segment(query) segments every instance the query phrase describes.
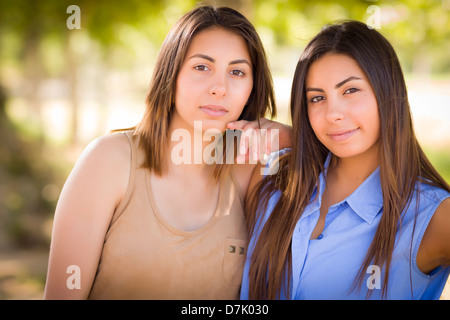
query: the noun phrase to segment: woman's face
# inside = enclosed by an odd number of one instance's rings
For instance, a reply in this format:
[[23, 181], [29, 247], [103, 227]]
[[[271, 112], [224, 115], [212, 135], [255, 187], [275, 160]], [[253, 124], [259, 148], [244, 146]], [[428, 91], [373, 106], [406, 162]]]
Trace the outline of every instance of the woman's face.
[[253, 76], [252, 63], [245, 41], [238, 35], [222, 28], [211, 28], [202, 31], [195, 35], [190, 44], [177, 78], [175, 98], [175, 110], [172, 121], [176, 126], [189, 127], [194, 127], [194, 121], [202, 121], [202, 131], [208, 129], [217, 129], [224, 132], [227, 123], [238, 119], [249, 97], [253, 87]]
[[380, 135], [380, 120], [377, 102], [374, 92], [367, 77], [354, 59], [346, 55], [328, 53], [311, 64], [306, 77], [306, 93], [309, 121], [318, 139], [335, 155], [341, 158], [358, 156], [367, 152], [377, 152], [377, 146]]

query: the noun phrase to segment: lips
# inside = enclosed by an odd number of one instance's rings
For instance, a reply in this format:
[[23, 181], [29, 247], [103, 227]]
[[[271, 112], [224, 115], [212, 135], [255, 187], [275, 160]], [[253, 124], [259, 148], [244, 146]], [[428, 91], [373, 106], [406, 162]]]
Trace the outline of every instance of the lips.
[[357, 129], [346, 129], [337, 131], [327, 134], [332, 140], [337, 141], [343, 141], [349, 138], [355, 134], [359, 131], [359, 128], [355, 128]]
[[224, 115], [229, 112], [228, 111], [225, 107], [218, 105], [203, 105], [205, 106], [201, 106], [200, 108], [203, 112], [212, 117], [219, 117]]

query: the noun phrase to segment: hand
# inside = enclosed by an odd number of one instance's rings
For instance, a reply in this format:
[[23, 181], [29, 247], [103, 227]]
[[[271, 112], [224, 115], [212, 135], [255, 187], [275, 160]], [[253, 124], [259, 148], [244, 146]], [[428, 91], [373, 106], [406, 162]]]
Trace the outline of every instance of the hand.
[[278, 122], [269, 120], [265, 118], [260, 118], [259, 125], [257, 120], [251, 121], [242, 120], [231, 122], [227, 124], [227, 129], [241, 130], [242, 133], [239, 144], [239, 153], [236, 159], [236, 163], [244, 163], [248, 160], [252, 160], [254, 164], [258, 161], [265, 163], [266, 157], [271, 153], [287, 147], [292, 147], [292, 127], [283, 124]]

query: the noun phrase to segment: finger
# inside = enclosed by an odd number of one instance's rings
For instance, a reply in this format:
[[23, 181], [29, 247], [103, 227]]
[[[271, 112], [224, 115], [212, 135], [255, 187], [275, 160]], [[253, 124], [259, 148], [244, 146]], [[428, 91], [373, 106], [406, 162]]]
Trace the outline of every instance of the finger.
[[267, 128], [271, 126], [271, 124], [276, 123], [272, 121], [265, 118], [261, 118], [258, 120], [248, 121], [248, 123], [244, 125], [243, 130], [250, 129], [250, 128], [254, 129]]
[[248, 147], [247, 148], [247, 144], [246, 146], [248, 140], [247, 139], [246, 135], [244, 131], [242, 131], [239, 140], [238, 151], [239, 149], [238, 155], [245, 155], [246, 152]]
[[265, 147], [265, 148], [261, 153], [261, 157], [267, 156], [270, 155], [272, 146], [271, 140], [272, 136], [272, 132], [269, 130], [265, 130], [265, 129], [261, 131], [264, 131], [264, 139], [262, 140]]
[[267, 155], [270, 155], [272, 144], [268, 136], [272, 128], [276, 128], [279, 123], [261, 117], [259, 120], [251, 121], [241, 120], [228, 123], [227, 126], [231, 129], [241, 130], [242, 131], [239, 143], [239, 151], [235, 161], [238, 163], [242, 163], [246, 160], [258, 161]]
[[246, 131], [245, 133], [243, 130], [239, 141], [239, 145], [238, 154], [236, 158], [236, 162], [239, 163], [243, 164], [244, 163], [249, 159], [249, 155], [248, 151], [249, 147], [251, 144], [251, 140], [250, 131]]
[[270, 130], [270, 137], [268, 140], [269, 144], [268, 146], [267, 155], [269, 155], [271, 153], [279, 150], [279, 144], [280, 146], [279, 137], [279, 129], [274, 129]]
[[257, 129], [255, 128], [260, 128], [262, 126], [266, 127], [270, 127], [273, 122], [274, 124], [274, 122], [265, 118], [260, 118], [258, 123], [258, 120], [249, 121], [245, 120], [241, 120], [233, 121], [226, 124], [227, 128], [232, 129], [240, 129], [245, 130], [250, 128]]
[[265, 129], [261, 129], [260, 132], [259, 137], [260, 141], [259, 145], [260, 147], [259, 156], [258, 160], [262, 163], [272, 151], [273, 141], [272, 143], [273, 131]]
[[238, 154], [236, 158], [236, 163], [240, 164], [244, 164], [246, 160], [244, 159], [246, 158], [245, 155], [239, 154]]
[[232, 129], [238, 130], [243, 128], [249, 121], [245, 120], [237, 120], [239, 121], [235, 121], [227, 123], [227, 128]]
[[259, 160], [259, 156], [260, 144], [262, 140], [260, 138], [260, 130], [258, 129], [256, 130], [254, 130], [252, 136], [252, 144], [251, 148], [252, 153], [252, 157], [255, 163]]
[[240, 143], [240, 147], [239, 150], [240, 154], [244, 156], [246, 160], [251, 160], [251, 163], [256, 163], [256, 162], [258, 158], [259, 142], [258, 133], [259, 135], [259, 130], [249, 129], [242, 132]]
[[247, 151], [251, 143], [251, 132], [248, 130], [244, 131], [243, 130], [240, 138], [239, 149], [239, 153], [242, 155], [246, 155], [247, 153]]

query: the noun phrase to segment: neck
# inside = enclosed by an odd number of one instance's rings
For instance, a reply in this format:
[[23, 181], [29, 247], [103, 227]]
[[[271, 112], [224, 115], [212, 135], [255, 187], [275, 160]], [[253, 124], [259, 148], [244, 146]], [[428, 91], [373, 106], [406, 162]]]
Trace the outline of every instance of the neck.
[[355, 189], [371, 175], [380, 164], [379, 155], [379, 146], [377, 143], [369, 150], [357, 156], [343, 158], [333, 157], [328, 170], [327, 178], [331, 178], [339, 182], [353, 185]]
[[222, 146], [218, 145], [218, 141], [223, 141], [217, 137], [221, 137], [221, 132], [218, 130], [214, 132], [216, 134], [210, 134], [203, 132], [200, 121], [195, 123], [194, 126], [182, 126], [173, 121], [170, 126], [170, 141], [168, 141], [168, 150], [166, 163], [168, 163], [168, 173], [178, 173], [183, 175], [196, 176], [206, 176], [211, 175], [214, 168], [213, 164], [218, 162], [220, 154], [216, 158], [214, 151], [216, 147], [221, 148]]

